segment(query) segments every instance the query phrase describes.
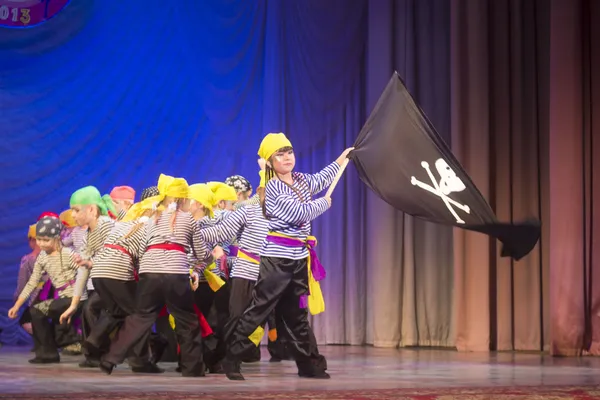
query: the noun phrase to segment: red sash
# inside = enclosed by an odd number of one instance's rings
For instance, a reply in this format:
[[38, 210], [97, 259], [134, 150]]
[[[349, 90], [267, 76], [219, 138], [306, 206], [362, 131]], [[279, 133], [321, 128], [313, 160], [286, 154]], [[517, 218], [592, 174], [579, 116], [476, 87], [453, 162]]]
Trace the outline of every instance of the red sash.
[[187, 253], [183, 245], [172, 243], [163, 243], [161, 244], [157, 244], [148, 246], [146, 250], [147, 251], [154, 249], [170, 250], [179, 251], [185, 253]]

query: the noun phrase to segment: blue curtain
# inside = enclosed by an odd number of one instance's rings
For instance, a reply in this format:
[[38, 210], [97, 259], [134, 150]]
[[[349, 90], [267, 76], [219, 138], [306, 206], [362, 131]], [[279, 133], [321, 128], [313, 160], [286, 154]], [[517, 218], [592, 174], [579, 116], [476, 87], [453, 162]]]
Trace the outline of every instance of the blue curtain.
[[[189, 183], [223, 180], [231, 174], [242, 174], [258, 185], [257, 148], [267, 132], [286, 132], [297, 150], [297, 171], [315, 172], [331, 162], [354, 141], [372, 105], [394, 68], [406, 73], [409, 86], [426, 102], [422, 105], [441, 132], [449, 132], [448, 86], [429, 83], [447, 79], [449, 12], [444, 0], [382, 2], [374, 6], [363, 0], [250, 1], [246, 0], [181, 1], [137, 0], [122, 2], [72, 0], [64, 10], [42, 25], [28, 29], [0, 29], [0, 191], [2, 198], [0, 205], [0, 300], [12, 301], [20, 257], [28, 252], [26, 230], [42, 211], [60, 212], [68, 208], [71, 193], [82, 186], [95, 185], [105, 194], [115, 185], [131, 185], [138, 191], [156, 183], [159, 173], [186, 177]], [[375, 243], [385, 243], [391, 249], [402, 249], [405, 241], [393, 227], [377, 229], [382, 213], [391, 213], [390, 207], [371, 198], [351, 166], [333, 196], [333, 208], [316, 222], [314, 230], [319, 240], [318, 251], [329, 276], [323, 284], [327, 307], [325, 315], [314, 318], [315, 329], [320, 342], [360, 344], [398, 345], [402, 305], [390, 326], [378, 333], [372, 328], [390, 321], [389, 310], [380, 304], [396, 305], [403, 284], [395, 280], [409, 258], [413, 272], [421, 261], [436, 266], [430, 257], [419, 257], [432, 249], [419, 247], [429, 234], [435, 236], [444, 272], [451, 268], [451, 239], [448, 232], [424, 224], [409, 254], [381, 264], [368, 254]], [[451, 318], [440, 317], [441, 327], [424, 329], [415, 343], [445, 345]], [[395, 27], [380, 32], [383, 42], [377, 40], [377, 29], [387, 25]], [[384, 291], [376, 289], [380, 278], [389, 282]], [[387, 291], [397, 292], [386, 300]]]

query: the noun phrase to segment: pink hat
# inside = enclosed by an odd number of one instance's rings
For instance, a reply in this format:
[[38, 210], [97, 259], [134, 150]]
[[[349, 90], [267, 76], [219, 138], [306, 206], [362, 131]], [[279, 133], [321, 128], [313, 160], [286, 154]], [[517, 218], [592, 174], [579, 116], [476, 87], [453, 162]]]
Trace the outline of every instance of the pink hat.
[[110, 193], [110, 197], [114, 200], [128, 200], [132, 202], [134, 202], [135, 196], [135, 190], [132, 188], [128, 186], [118, 186], [114, 188], [113, 188], [111, 192]]

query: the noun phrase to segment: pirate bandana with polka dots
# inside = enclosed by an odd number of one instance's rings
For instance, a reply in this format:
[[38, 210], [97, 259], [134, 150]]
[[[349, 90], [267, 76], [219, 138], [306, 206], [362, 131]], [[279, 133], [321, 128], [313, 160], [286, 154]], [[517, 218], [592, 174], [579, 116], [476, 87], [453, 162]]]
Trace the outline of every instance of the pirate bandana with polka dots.
[[142, 192], [141, 197], [141, 201], [145, 200], [147, 198], [157, 196], [160, 194], [157, 186], [150, 186], [152, 187], [145, 188]]
[[250, 183], [247, 179], [242, 176], [238, 175], [228, 177], [225, 181], [225, 185], [226, 184], [234, 188], [236, 192], [237, 193], [251, 191], [252, 187]]
[[39, 220], [36, 225], [36, 237], [46, 237], [50, 238], [59, 237], [63, 228], [63, 225], [59, 218], [51, 216], [45, 216]]

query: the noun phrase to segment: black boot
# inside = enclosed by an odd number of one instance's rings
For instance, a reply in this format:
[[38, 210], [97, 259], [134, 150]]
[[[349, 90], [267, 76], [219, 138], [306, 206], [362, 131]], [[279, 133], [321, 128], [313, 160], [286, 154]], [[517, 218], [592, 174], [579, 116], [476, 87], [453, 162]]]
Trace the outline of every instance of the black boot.
[[238, 380], [240, 381], [245, 379], [241, 373], [241, 365], [240, 361], [236, 360], [231, 360], [226, 358], [223, 362], [223, 367], [226, 375], [229, 380]]
[[312, 360], [307, 360], [309, 361], [296, 362], [298, 369], [298, 374], [300, 377], [316, 379], [330, 379], [330, 375], [326, 373], [323, 369], [316, 366]]
[[60, 363], [60, 359], [59, 357], [47, 358], [36, 357], [34, 358], [29, 360], [28, 362], [32, 364], [45, 364]]
[[115, 365], [107, 361], [101, 361], [99, 365], [100, 370], [105, 373], [105, 374], [110, 375], [115, 367]]
[[150, 374], [159, 373], [163, 373], [166, 371], [163, 369], [159, 368], [156, 364], [152, 363], [149, 363], [141, 367], [131, 367], [132, 372], [137, 373], [146, 373]]

